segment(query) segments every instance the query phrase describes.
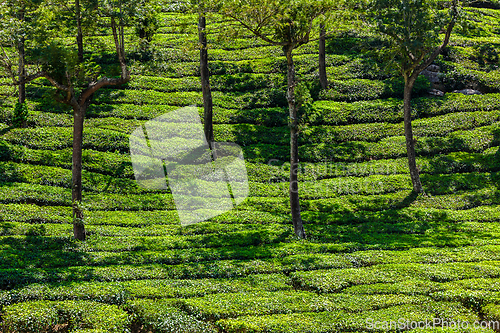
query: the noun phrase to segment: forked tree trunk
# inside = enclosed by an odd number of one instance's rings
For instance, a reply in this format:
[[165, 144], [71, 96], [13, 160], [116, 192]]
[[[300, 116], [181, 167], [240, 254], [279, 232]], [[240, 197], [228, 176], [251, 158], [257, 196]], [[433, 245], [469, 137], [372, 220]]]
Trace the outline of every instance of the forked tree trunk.
[[72, 192], [73, 214], [73, 230], [75, 239], [82, 241], [86, 240], [86, 233], [83, 221], [84, 217], [81, 205], [82, 201], [82, 153], [83, 131], [86, 105], [81, 106], [77, 104], [73, 106], [74, 115], [73, 138], [72, 165]]
[[325, 24], [321, 23], [320, 26], [319, 50], [319, 76], [321, 87], [324, 90], [328, 88], [328, 83], [326, 69], [326, 37]]
[[80, 0], [75, 0], [75, 5], [77, 28], [77, 39], [78, 57], [78, 61], [79, 63], [83, 63], [84, 59], [83, 38], [81, 13]]
[[[121, 21], [118, 27], [115, 20], [112, 16], [111, 19], [111, 26], [117, 54], [121, 70], [121, 78], [113, 78], [103, 77], [96, 81], [91, 81], [87, 89], [84, 89], [79, 95], [79, 97], [75, 96], [75, 92], [70, 85], [67, 86], [55, 80], [49, 73], [42, 71], [27, 77], [25, 81], [29, 82], [41, 77], [45, 77], [56, 88], [67, 93], [67, 99], [63, 102], [72, 106], [74, 119], [73, 133], [72, 172], [72, 194], [73, 216], [73, 224], [74, 236], [76, 240], [84, 241], [86, 237], [85, 227], [83, 222], [82, 197], [82, 148], [85, 113], [92, 100], [94, 93], [104, 87], [121, 85], [127, 83], [130, 79], [130, 73], [127, 69], [126, 64], [124, 48], [123, 28]], [[67, 72], [68, 80], [68, 84], [71, 84], [70, 76]]]
[[416, 163], [415, 142], [413, 136], [411, 118], [411, 99], [412, 91], [416, 78], [417, 77], [413, 75], [409, 77], [405, 77], [404, 100], [404, 127], [408, 160], [408, 164], [414, 193], [419, 193], [423, 192], [423, 189], [420, 178]]
[[306, 238], [306, 234], [304, 230], [303, 223], [301, 216], [300, 203], [298, 189], [298, 172], [299, 168], [298, 147], [298, 105], [296, 104], [295, 93], [296, 80], [295, 79], [295, 69], [293, 61], [293, 48], [289, 47], [288, 49], [285, 49], [287, 61], [287, 82], [288, 86], [287, 91], [287, 99], [289, 108], [290, 145], [290, 184], [289, 191], [292, 220], [295, 233], [299, 238], [304, 239]]
[[210, 147], [213, 147], [214, 138], [213, 127], [213, 104], [210, 84], [208, 62], [208, 56], [206, 32], [206, 17], [202, 13], [199, 17], [199, 22], [198, 26], [200, 50], [200, 72], [202, 89], [204, 110], [204, 131], [206, 139]]

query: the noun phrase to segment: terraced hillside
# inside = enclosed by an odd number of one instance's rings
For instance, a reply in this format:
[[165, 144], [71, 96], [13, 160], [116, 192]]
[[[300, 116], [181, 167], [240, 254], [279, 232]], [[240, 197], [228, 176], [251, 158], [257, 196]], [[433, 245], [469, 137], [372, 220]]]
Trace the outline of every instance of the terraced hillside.
[[[205, 222], [181, 228], [170, 192], [144, 190], [136, 185], [129, 155], [129, 134], [148, 120], [180, 107], [202, 103], [197, 61], [195, 16], [172, 12], [162, 13], [162, 26], [149, 53], [131, 52], [128, 57], [134, 79], [126, 87], [99, 91], [87, 116], [84, 140], [84, 205], [88, 238], [83, 244], [72, 239], [71, 210], [71, 111], [51, 102], [49, 83], [39, 80], [27, 87], [30, 112], [27, 129], [9, 127], [14, 98], [3, 95], [0, 110], [0, 314], [4, 332], [278, 332], [382, 332], [390, 329], [372, 323], [403, 320], [403, 328], [413, 328], [412, 322], [439, 319], [469, 323], [469, 328], [440, 327], [419, 330], [427, 332], [494, 332], [493, 328], [474, 328], [473, 322], [500, 320], [500, 91], [499, 81], [500, 10], [484, 8], [468, 8], [472, 18], [470, 31], [454, 35], [447, 51], [437, 62], [443, 73], [444, 98], [427, 95], [430, 83], [422, 76], [414, 100], [418, 161], [427, 196], [413, 196], [406, 164], [402, 119], [401, 81], [384, 71], [383, 66], [360, 52], [366, 43], [377, 46], [377, 39], [362, 32], [347, 31], [333, 35], [329, 40], [327, 60], [331, 90], [321, 93], [317, 87], [317, 44], [301, 47], [296, 58], [300, 78], [307, 83], [311, 93], [310, 103], [304, 110], [300, 152], [302, 164], [300, 190], [307, 240], [295, 239], [289, 215], [287, 172], [289, 141], [284, 94], [284, 60], [278, 48], [265, 46], [250, 38], [223, 40], [212, 38], [209, 52], [215, 110], [215, 140], [235, 142], [243, 147], [250, 183], [250, 197], [236, 209]], [[109, 34], [93, 38], [99, 63], [112, 67], [115, 59], [97, 52], [101, 42], [112, 44]], [[484, 94], [468, 96], [450, 91], [470, 87], [478, 89]]]

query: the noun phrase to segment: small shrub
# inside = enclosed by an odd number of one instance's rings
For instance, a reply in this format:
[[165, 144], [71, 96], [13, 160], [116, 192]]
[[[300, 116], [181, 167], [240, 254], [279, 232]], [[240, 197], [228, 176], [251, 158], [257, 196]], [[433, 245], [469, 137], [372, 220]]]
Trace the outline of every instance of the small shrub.
[[15, 105], [13, 114], [12, 123], [14, 127], [25, 127], [27, 122], [28, 116], [28, 108], [26, 104], [27, 103], [21, 103], [17, 102]]

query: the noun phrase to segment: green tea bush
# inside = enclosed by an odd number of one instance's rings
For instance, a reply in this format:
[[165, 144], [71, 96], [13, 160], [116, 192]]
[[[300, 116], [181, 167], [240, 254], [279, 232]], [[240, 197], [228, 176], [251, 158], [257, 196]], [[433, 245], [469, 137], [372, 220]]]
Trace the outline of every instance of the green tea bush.
[[233, 50], [211, 49], [209, 53], [209, 59], [216, 60], [231, 61], [252, 60], [258, 58], [263, 58], [278, 57], [283, 56], [283, 52], [279, 47], [273, 46], [264, 46], [260, 47], [254, 47], [243, 49], [238, 50], [238, 52], [234, 52]]
[[73, 117], [68, 114], [47, 112], [41, 111], [32, 111], [27, 119], [27, 124], [31, 127], [73, 127]]
[[378, 265], [364, 268], [353, 268], [338, 270], [320, 270], [308, 272], [296, 272], [292, 274], [292, 281], [297, 288], [316, 291], [326, 293], [338, 291], [354, 285], [377, 283], [389, 283], [400, 282], [409, 278], [443, 282], [469, 278], [481, 277], [484, 275], [492, 277], [498, 277], [500, 273], [500, 268], [497, 261], [485, 261], [474, 263], [449, 263], [436, 265], [426, 264], [390, 264]]
[[180, 298], [201, 297], [214, 294], [225, 293], [292, 290], [289, 279], [284, 274], [263, 274], [261, 275], [251, 275], [247, 277], [236, 279], [203, 279], [189, 280], [153, 279], [116, 282], [85, 282], [81, 281], [58, 284], [31, 284], [19, 289], [0, 292], [0, 307], [22, 302], [37, 300], [49, 300], [53, 301], [70, 300], [86, 300], [103, 303], [121, 305], [133, 299]]
[[271, 108], [258, 108], [241, 110], [231, 109], [225, 109], [218, 107], [214, 107], [213, 121], [217, 124], [240, 124], [244, 123], [260, 125], [271, 127], [278, 126], [286, 126], [288, 122], [288, 114], [286, 109], [277, 107]]
[[[314, 112], [310, 115], [306, 115], [307, 122], [320, 125], [321, 124], [340, 125], [354, 123], [377, 122], [386, 122], [393, 123], [403, 121], [403, 112], [402, 114], [403, 102], [399, 99], [390, 99], [361, 101], [351, 103], [322, 100], [314, 103]], [[421, 117], [428, 117], [460, 112], [489, 111], [500, 110], [500, 104], [498, 101], [498, 94], [472, 95], [468, 95], [449, 93], [439, 98], [419, 97], [412, 99], [413, 115]]]
[[126, 85], [130, 88], [140, 90], [154, 90], [164, 92], [194, 91], [201, 91], [201, 82], [199, 77], [171, 78], [167, 78], [151, 76], [134, 76], [130, 82]]
[[89, 119], [86, 123], [87, 126], [91, 128], [99, 128], [107, 130], [111, 130], [125, 133], [130, 134], [139, 127], [141, 127], [146, 121], [130, 120], [126, 120], [121, 118], [111, 117], [107, 117], [105, 118], [97, 118]]
[[[404, 89], [404, 84], [401, 78], [392, 78], [383, 81], [360, 79], [354, 79], [341, 81], [339, 80], [330, 80], [330, 90], [320, 92], [320, 99], [342, 101], [349, 101], [370, 100], [388, 97], [402, 97]], [[420, 75], [415, 84], [414, 91], [415, 95], [421, 94], [430, 88], [429, 80]]]
[[[72, 133], [71, 128], [59, 127], [40, 127], [38, 128], [14, 129], [3, 135], [3, 139], [14, 144], [23, 145], [29, 148], [51, 150], [58, 150], [72, 147]], [[92, 149], [102, 151], [111, 151], [128, 152], [129, 148], [129, 140], [128, 135], [115, 131], [96, 128], [84, 128], [83, 145], [84, 149]]]
[[409, 279], [404, 281], [393, 283], [380, 283], [357, 285], [344, 289], [342, 292], [346, 294], [360, 294], [364, 296], [374, 294], [391, 294], [420, 295], [427, 295], [433, 292], [444, 290], [446, 289], [441, 283], [430, 281], [424, 281], [416, 279]]
[[103, 267], [99, 266], [90, 267], [82, 266], [55, 268], [0, 269], [0, 288], [5, 289], [10, 289], [17, 285], [22, 285], [34, 283], [56, 283], [74, 280], [83, 281], [121, 281], [145, 279], [187, 279], [210, 278], [230, 278], [243, 277], [253, 274], [281, 273], [282, 269], [278, 261], [274, 259], [254, 259], [252, 260], [222, 260], [174, 265], [167, 266], [160, 264], [136, 265], [120, 265]]
[[251, 73], [237, 73], [239, 74], [214, 75], [210, 77], [211, 88], [214, 90], [229, 92], [230, 91], [241, 91], [241, 92], [260, 89], [269, 88], [273, 82], [279, 80], [283, 81], [284, 77], [274, 75], [274, 76], [267, 75], [263, 74]]
[[91, 118], [119, 117], [125, 119], [130, 119], [147, 120], [155, 118], [164, 114], [178, 109], [178, 106], [160, 105], [150, 105], [120, 104], [106, 104], [91, 104], [88, 109], [87, 116]]
[[7, 221], [18, 221], [34, 223], [64, 223], [69, 222], [69, 217], [71, 214], [69, 207], [53, 206], [45, 206], [45, 207], [36, 205], [16, 204], [0, 204], [0, 220]]
[[208, 323], [199, 320], [192, 316], [187, 314], [172, 306], [173, 301], [168, 299], [164, 300], [135, 300], [130, 302], [127, 306], [131, 311], [133, 311], [138, 321], [149, 329], [161, 333], [203, 333], [216, 332], [212, 325]]
[[266, 292], [234, 293], [210, 295], [203, 298], [193, 298], [180, 301], [180, 307], [187, 312], [203, 320], [216, 321], [223, 318], [234, 317], [238, 317], [248, 315], [261, 315], [281, 313], [320, 311], [333, 310], [334, 306], [327, 298], [309, 292], [283, 291], [270, 293]]
[[5, 203], [35, 203], [39, 205], [62, 206], [71, 206], [71, 192], [67, 189], [57, 187], [22, 183], [1, 183], [0, 190], [0, 202]]
[[253, 315], [264, 315], [286, 313], [336, 311], [360, 312], [378, 309], [401, 304], [424, 304], [431, 299], [424, 297], [416, 297], [401, 295], [366, 295], [358, 296], [342, 294], [335, 294], [323, 296], [308, 292], [286, 291], [279, 292], [253, 292], [245, 293], [212, 295], [201, 298], [190, 298], [179, 302], [182, 309], [205, 320], [216, 321], [220, 319]]
[[21, 332], [32, 333], [45, 331], [53, 329], [55, 325], [68, 324], [70, 330], [93, 329], [113, 333], [124, 333], [129, 332], [129, 319], [127, 313], [114, 305], [107, 305], [99, 303], [84, 301], [75, 302], [71, 301], [51, 302], [47, 301], [37, 301], [17, 304], [5, 307], [3, 316], [5, 332]]
[[[165, 105], [181, 107], [191, 105], [202, 105], [202, 97], [201, 92], [192, 92], [186, 91], [165, 93], [153, 90], [99, 90], [95, 98], [95, 103], [117, 104], [120, 103], [134, 104], [139, 106], [146, 105]], [[263, 89], [254, 91], [250, 93], [246, 92], [225, 93], [218, 91], [213, 92], [213, 100], [214, 106], [225, 108], [241, 109], [250, 108], [276, 106], [286, 106], [285, 93], [281, 88], [274, 88], [272, 89]]]
[[[482, 310], [485, 314], [485, 318], [486, 320], [497, 321], [497, 323], [500, 319], [500, 305], [496, 304], [488, 304], [482, 308]], [[498, 324], [496, 327], [498, 328]]]
[[498, 82], [500, 76], [500, 72], [497, 70], [487, 71], [479, 70], [472, 68], [466, 68], [460, 64], [452, 63], [446, 63], [446, 67], [449, 67], [447, 71], [443, 76], [442, 79], [449, 90], [466, 88], [468, 86], [473, 85], [478, 87], [482, 92], [489, 93], [500, 93], [500, 86]]
[[[435, 318], [473, 322], [478, 318], [469, 310], [456, 303], [430, 302], [425, 305], [401, 305], [373, 311], [367, 311], [357, 314], [344, 311], [309, 313], [302, 313], [256, 316], [246, 316], [235, 319], [224, 319], [216, 322], [217, 326], [222, 330], [229, 332], [256, 332], [297, 333], [301, 332], [322, 333], [343, 332], [347, 331], [362, 332], [398, 331], [394, 324], [391, 330], [388, 323], [398, 318], [404, 318], [409, 322], [431, 321]], [[374, 323], [379, 322], [376, 329]], [[442, 332], [441, 328], [434, 332]], [[445, 329], [444, 332], [453, 332]], [[463, 332], [474, 332], [467, 330]]]
[[13, 112], [12, 123], [14, 127], [25, 127], [27, 122], [28, 116], [29, 116], [28, 109], [26, 103], [21, 103], [17, 102], [15, 106]]
[[105, 103], [109, 104], [122, 103], [128, 103], [138, 105], [148, 104], [161, 105], [172, 105], [176, 106], [197, 105], [202, 104], [201, 93], [197, 92], [178, 92], [166, 93], [153, 90], [99, 90], [94, 99], [96, 103]]
[[[20, 182], [43, 185], [55, 186], [71, 188], [71, 170], [64, 169], [56, 167], [42, 166], [15, 163], [11, 162], [0, 162], [0, 170], [4, 171], [0, 176], [0, 182]], [[83, 180], [83, 189], [90, 191], [117, 191], [122, 192], [126, 190], [130, 193], [141, 191], [134, 180], [121, 178], [116, 178], [95, 173], [84, 171], [82, 176]]]

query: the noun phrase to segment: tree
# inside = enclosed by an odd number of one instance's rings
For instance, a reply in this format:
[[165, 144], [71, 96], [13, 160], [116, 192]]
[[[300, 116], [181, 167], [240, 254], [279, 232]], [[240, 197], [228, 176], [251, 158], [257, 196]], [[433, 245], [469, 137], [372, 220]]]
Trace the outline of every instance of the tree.
[[146, 51], [159, 27], [158, 12], [159, 11], [158, 4], [152, 1], [144, 0], [140, 0], [142, 1], [136, 2], [137, 6], [134, 15], [135, 19], [134, 26], [136, 35], [139, 37], [139, 43], [141, 51]]
[[99, 71], [85, 63], [81, 64], [77, 56], [80, 50], [75, 51], [70, 47], [60, 43], [55, 39], [33, 51], [30, 57], [32, 62], [39, 70], [31, 75], [27, 75], [14, 83], [26, 83], [42, 77], [48, 80], [57, 91], [56, 100], [72, 107], [74, 120], [73, 129], [72, 174], [73, 229], [75, 239], [83, 241], [86, 237], [82, 204], [82, 147], [85, 113], [92, 100], [94, 93], [105, 86], [115, 86], [123, 84], [130, 80], [130, 74], [127, 69], [125, 57], [124, 38], [124, 17], [129, 9], [119, 0], [113, 0], [102, 3], [101, 13], [109, 20], [116, 52], [121, 73], [119, 78], [112, 78], [102, 75]]
[[[27, 10], [30, 8], [31, 2], [22, 0], [3, 1], [0, 16], [2, 19], [0, 28], [2, 32], [0, 39], [0, 44], [5, 45], [11, 45], [16, 51], [18, 60], [17, 63], [17, 73], [15, 74], [13, 68], [15, 66], [11, 63], [6, 51], [3, 48], [2, 63], [9, 73], [12, 78], [17, 75], [18, 87], [18, 104], [24, 104], [26, 97], [25, 84], [22, 80], [26, 73], [25, 64], [25, 46], [26, 36], [29, 30], [26, 15]], [[21, 105], [16, 105], [16, 107], [21, 107]]]
[[298, 146], [299, 124], [298, 113], [300, 106], [297, 102], [296, 88], [297, 84], [293, 55], [295, 49], [309, 42], [314, 20], [329, 11], [333, 6], [332, 2], [327, 0], [222, 0], [221, 13], [233, 19], [246, 29], [259, 38], [269, 44], [281, 47], [286, 58], [287, 64], [287, 97], [289, 112], [290, 144], [290, 183], [289, 192], [291, 213], [295, 234], [300, 238], [306, 238], [301, 216], [298, 186], [298, 173], [299, 165]]
[[[18, 76], [20, 81], [19, 88], [19, 96], [18, 100], [19, 104], [24, 104], [26, 97], [26, 92], [25, 83], [21, 79], [26, 75], [25, 58], [25, 35], [21, 34], [18, 41], [17, 50], [19, 55], [18, 72]], [[18, 15], [20, 23], [24, 23], [25, 19], [26, 4], [21, 1], [19, 5], [20, 5]]]
[[[84, 63], [84, 27], [87, 31], [99, 21], [95, 19], [98, 17], [97, 9], [98, 11], [98, 0], [77, 0], [73, 1], [61, 0], [52, 0], [52, 9], [57, 12], [60, 19], [58, 23], [62, 29], [70, 27], [70, 31], [67, 33], [76, 35], [77, 57], [79, 63]], [[64, 21], [67, 21], [67, 26], [64, 26]]]
[[328, 82], [326, 70], [326, 31], [325, 24], [322, 22], [320, 25], [319, 49], [319, 74], [320, 84], [322, 89], [327, 89], [328, 87]]
[[[18, 100], [15, 105], [12, 123], [15, 127], [25, 127], [28, 114], [26, 102], [26, 84], [24, 79], [26, 76], [26, 66], [27, 62], [26, 57], [35, 41], [45, 39], [48, 35], [47, 27], [43, 25], [44, 19], [43, 4], [43, 0], [8, 0], [0, 3], [0, 65], [12, 80], [12, 86], [17, 87]], [[10, 46], [9, 50], [4, 46]]]
[[[388, 38], [392, 46], [390, 50], [394, 57], [398, 69], [404, 80], [404, 126], [409, 169], [414, 193], [422, 193], [423, 189], [416, 163], [415, 142], [413, 136], [411, 118], [411, 98], [413, 87], [420, 73], [430, 65], [448, 44], [453, 28], [459, 16], [457, 0], [452, 1], [447, 13], [440, 11], [440, 1], [436, 0], [374, 0], [369, 3], [367, 10], [368, 16], [375, 24], [377, 30]], [[444, 31], [444, 36], [441, 41], [439, 34]]]
[[207, 31], [207, 13], [213, 9], [207, 1], [203, 0], [191, 0], [190, 4], [193, 11], [195, 11], [198, 15], [198, 40], [200, 51], [200, 76], [202, 89], [204, 112], [204, 131], [206, 139], [210, 147], [213, 147], [214, 138], [213, 125], [213, 103], [210, 82], [210, 76], [208, 64], [208, 54]]

